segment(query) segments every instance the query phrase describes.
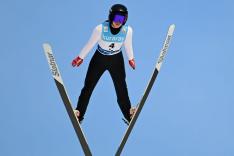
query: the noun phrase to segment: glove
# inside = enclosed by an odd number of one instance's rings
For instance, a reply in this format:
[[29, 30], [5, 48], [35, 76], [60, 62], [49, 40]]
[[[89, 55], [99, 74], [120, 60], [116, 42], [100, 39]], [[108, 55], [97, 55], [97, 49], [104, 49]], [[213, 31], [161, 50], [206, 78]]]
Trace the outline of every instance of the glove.
[[136, 66], [135, 64], [135, 60], [133, 59], [132, 59], [130, 61], [129, 59], [129, 64], [134, 70]]
[[78, 56], [79, 57], [75, 58], [72, 62], [72, 65], [73, 67], [78, 66], [76, 67], [80, 66], [81, 63], [82, 65], [83, 59]]

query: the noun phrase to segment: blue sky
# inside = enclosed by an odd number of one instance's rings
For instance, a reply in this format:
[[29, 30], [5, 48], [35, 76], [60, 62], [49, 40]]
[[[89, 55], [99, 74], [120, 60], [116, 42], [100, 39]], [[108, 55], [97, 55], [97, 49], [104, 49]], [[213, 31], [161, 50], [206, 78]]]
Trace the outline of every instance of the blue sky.
[[[158, 78], [149, 96], [132, 133], [123, 151], [124, 156], [134, 155], [187, 156], [234, 156], [234, 132], [234, 98], [233, 94], [234, 82], [234, 46], [233, 42], [234, 30], [234, 2], [230, 0], [217, 1], [217, 0], [196, 1], [182, 0], [155, 0], [137, 1], [133, 0], [123, 1], [77, 1], [73, 0], [67, 1], [44, 0], [36, 1], [28, 0], [16, 1], [10, 0], [6, 1], [0, 0], [0, 17], [1, 21], [0, 30], [0, 74], [1, 87], [0, 92], [0, 155], [9, 156], [19, 155], [30, 156], [37, 156], [46, 155], [53, 156], [76, 155], [84, 155], [51, 76], [42, 47], [43, 42], [48, 42], [52, 44], [55, 56], [68, 92], [74, 107], [82, 87], [89, 62], [95, 49], [91, 52], [79, 68], [72, 68], [70, 62], [79, 52], [89, 38], [94, 27], [107, 19], [109, 7], [116, 3], [123, 3], [129, 8], [129, 19], [127, 23], [133, 27], [133, 45], [137, 68], [134, 72], [128, 65], [125, 54], [125, 62], [130, 99], [134, 106], [138, 102], [150, 77], [169, 25], [173, 23], [177, 25], [172, 42]], [[121, 113], [118, 107], [113, 84], [109, 74], [105, 73], [100, 80], [91, 98], [85, 120], [82, 126], [94, 156], [113, 155], [116, 151], [126, 128], [121, 119]]]

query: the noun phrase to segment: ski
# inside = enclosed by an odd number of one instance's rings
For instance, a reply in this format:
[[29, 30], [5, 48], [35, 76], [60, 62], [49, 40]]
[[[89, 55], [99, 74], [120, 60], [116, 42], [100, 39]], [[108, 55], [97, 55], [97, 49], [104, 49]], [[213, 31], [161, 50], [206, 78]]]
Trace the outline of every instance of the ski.
[[137, 106], [136, 111], [131, 121], [130, 122], [128, 127], [121, 142], [115, 155], [116, 156], [120, 156], [121, 153], [124, 147], [131, 132], [134, 126], [141, 111], [149, 94], [152, 87], [160, 70], [162, 64], [165, 56], [169, 47], [170, 42], [172, 38], [173, 33], [175, 28], [175, 25], [173, 24], [169, 26], [168, 32], [165, 41], [163, 45], [163, 47], [160, 52], [160, 54], [157, 60], [156, 65], [153, 71], [153, 73], [141, 99], [138, 105]]
[[77, 136], [79, 140], [83, 150], [85, 156], [92, 156], [91, 152], [85, 137], [80, 125], [77, 118], [74, 113], [72, 105], [66, 91], [65, 86], [62, 80], [62, 78], [55, 60], [50, 44], [44, 42], [43, 47], [49, 66], [51, 71], [55, 82], [65, 107], [71, 121]]

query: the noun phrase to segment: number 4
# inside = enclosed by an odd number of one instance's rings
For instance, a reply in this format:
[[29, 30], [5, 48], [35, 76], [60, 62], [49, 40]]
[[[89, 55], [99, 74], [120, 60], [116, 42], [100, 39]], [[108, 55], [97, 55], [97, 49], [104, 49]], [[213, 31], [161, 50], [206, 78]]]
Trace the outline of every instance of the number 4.
[[112, 48], [110, 50], [114, 48], [115, 46], [114, 42], [113, 44], [112, 42], [109, 46], [109, 48]]

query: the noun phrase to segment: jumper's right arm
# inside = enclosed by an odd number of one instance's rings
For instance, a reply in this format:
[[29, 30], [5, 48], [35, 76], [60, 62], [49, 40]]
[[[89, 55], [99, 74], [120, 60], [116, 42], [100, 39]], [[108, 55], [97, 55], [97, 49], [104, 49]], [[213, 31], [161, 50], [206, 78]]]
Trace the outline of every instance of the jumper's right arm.
[[101, 31], [102, 27], [103, 26], [99, 25], [93, 30], [93, 32], [87, 44], [84, 46], [79, 55], [80, 57], [80, 58], [84, 59], [90, 51], [98, 41], [101, 37]]
[[93, 31], [93, 32], [88, 42], [83, 48], [78, 56], [78, 57], [75, 58], [72, 62], [72, 66], [79, 66], [83, 61], [83, 60], [88, 54], [91, 50], [101, 37], [102, 26], [100, 25], [98, 25]]

